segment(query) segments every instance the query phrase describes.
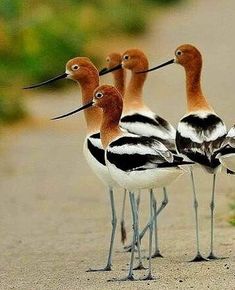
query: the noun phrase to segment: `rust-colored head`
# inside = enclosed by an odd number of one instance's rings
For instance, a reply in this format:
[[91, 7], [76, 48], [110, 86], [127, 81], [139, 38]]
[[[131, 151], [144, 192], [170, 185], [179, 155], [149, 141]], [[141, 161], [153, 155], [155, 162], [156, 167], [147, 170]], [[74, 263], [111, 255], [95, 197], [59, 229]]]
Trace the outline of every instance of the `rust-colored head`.
[[175, 62], [179, 64], [180, 64], [187, 69], [192, 68], [201, 67], [202, 65], [202, 58], [201, 54], [197, 48], [192, 45], [188, 44], [186, 44], [179, 46], [175, 51]]
[[95, 89], [93, 96], [93, 101], [95, 105], [103, 109], [104, 110], [108, 109], [111, 111], [113, 107], [114, 108], [119, 110], [122, 111], [123, 101], [122, 102], [122, 97], [120, 93], [114, 86], [108, 85], [102, 85]]
[[96, 78], [98, 78], [99, 74], [98, 70], [96, 68], [90, 60], [89, 58], [85, 57], [77, 57], [68, 61], [66, 65], [66, 70], [67, 78], [71, 79], [78, 82], [83, 82], [90, 81], [90, 79], [91, 77]]
[[78, 82], [82, 85], [87, 82], [91, 82], [91, 78], [93, 81], [93, 83], [98, 82], [99, 78], [99, 73], [96, 68], [92, 63], [89, 58], [85, 57], [77, 57], [68, 61], [66, 65], [66, 72], [56, 76], [46, 81], [36, 84], [29, 86], [23, 88], [26, 89], [31, 89], [44, 86], [59, 80], [68, 78]]
[[148, 61], [146, 56], [143, 51], [142, 51], [138, 49], [129, 49], [123, 53], [122, 58], [122, 64], [123, 68], [129, 69], [134, 72], [138, 72], [139, 71], [148, 69]]
[[120, 53], [114, 52], [112, 53], [111, 53], [106, 57], [107, 67], [109, 69], [110, 69], [120, 64], [121, 64], [122, 60], [122, 55]]

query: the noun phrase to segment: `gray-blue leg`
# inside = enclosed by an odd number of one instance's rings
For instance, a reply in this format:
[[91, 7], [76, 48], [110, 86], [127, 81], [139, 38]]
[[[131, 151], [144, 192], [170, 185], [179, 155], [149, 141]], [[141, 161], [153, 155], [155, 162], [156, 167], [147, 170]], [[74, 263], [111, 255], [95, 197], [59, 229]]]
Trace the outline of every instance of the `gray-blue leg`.
[[193, 262], [208, 261], [207, 259], [202, 256], [200, 252], [199, 239], [199, 231], [198, 214], [198, 203], [196, 195], [195, 183], [194, 180], [193, 170], [192, 168], [190, 169], [191, 177], [193, 192], [193, 200], [195, 215], [196, 233], [196, 242], [197, 252], [196, 256], [190, 261]]
[[141, 252], [140, 242], [139, 227], [138, 209], [138, 199], [140, 194], [140, 192], [138, 196], [136, 201], [135, 199], [134, 208], [134, 209], [136, 213], [136, 226], [135, 237], [137, 246], [139, 262], [138, 266], [133, 269], [136, 270], [142, 270], [146, 268], [143, 266]]
[[125, 212], [126, 196], [127, 191], [125, 188], [124, 192], [123, 201], [122, 207], [121, 218], [120, 224], [121, 228], [121, 240], [124, 245], [125, 242], [127, 237], [125, 223]]
[[212, 259], [222, 259], [216, 256], [215, 257], [214, 250], [214, 218], [215, 200], [215, 190], [216, 178], [216, 174], [213, 174], [212, 192], [211, 203], [210, 202], [211, 218], [211, 238], [210, 249], [210, 253], [207, 258], [211, 260]]
[[[153, 222], [156, 218], [160, 213], [166, 206], [168, 203], [168, 199], [165, 187], [164, 189], [164, 197], [160, 207], [158, 208], [156, 212], [154, 212], [153, 217]], [[149, 221], [141, 232], [140, 235], [140, 241], [141, 241], [143, 237], [149, 228], [150, 224], [150, 223]], [[128, 246], [124, 247], [126, 251], [130, 251], [131, 249], [131, 245], [126, 245]]]
[[[155, 219], [154, 222], [155, 240], [155, 250], [152, 256], [152, 258], [156, 258], [158, 257], [162, 258], [163, 257], [160, 252], [159, 246], [158, 231], [158, 223], [157, 206], [157, 201], [156, 196], [153, 200], [153, 207]], [[164, 186], [163, 190], [164, 198], [161, 205], [162, 209], [161, 210], [165, 207], [168, 202], [167, 191], [166, 193], [166, 189]]]
[[109, 188], [109, 192], [111, 205], [112, 215], [112, 230], [110, 244], [108, 258], [107, 264], [104, 268], [98, 269], [89, 269], [87, 272], [107, 271], [111, 271], [112, 261], [112, 257], [114, 241], [116, 229], [117, 221], [115, 208], [115, 204], [113, 190], [112, 188]]
[[112, 279], [107, 281], [133, 281], [134, 279], [133, 273], [134, 257], [135, 248], [136, 238], [136, 216], [137, 214], [135, 208], [135, 198], [134, 193], [130, 192], [129, 191], [129, 195], [131, 207], [133, 224], [133, 237], [132, 242], [131, 255], [129, 267], [129, 271], [127, 277], [119, 279]]
[[136, 199], [137, 207], [137, 211], [139, 211], [140, 202], [141, 190], [138, 191], [137, 201]]
[[149, 231], [149, 264], [148, 273], [147, 277], [142, 280], [152, 280], [154, 279], [152, 275], [152, 266], [151, 262], [152, 256], [152, 246], [153, 228], [153, 201], [154, 199], [153, 192], [151, 189], [150, 194], [150, 211], [149, 224], [150, 222]]

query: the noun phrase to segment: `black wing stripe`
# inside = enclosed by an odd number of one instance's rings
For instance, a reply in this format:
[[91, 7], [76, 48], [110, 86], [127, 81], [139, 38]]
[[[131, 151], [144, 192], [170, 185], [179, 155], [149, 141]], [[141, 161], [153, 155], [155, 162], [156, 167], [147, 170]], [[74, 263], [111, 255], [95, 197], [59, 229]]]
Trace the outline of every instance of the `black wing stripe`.
[[103, 149], [98, 148], [92, 144], [92, 142], [88, 139], [87, 143], [88, 149], [94, 158], [100, 163], [105, 166], [106, 165], [105, 160], [105, 153]]
[[[131, 171], [137, 168], [138, 168], [142, 167], [144, 171], [144, 166], [151, 163], [156, 163], [157, 159], [155, 155], [145, 154], [146, 155], [136, 154], [138, 153], [132, 154], [119, 154], [108, 151], [106, 156], [108, 161], [115, 166], [123, 171]], [[162, 160], [159, 156], [159, 164]]]
[[[176, 143], [178, 152], [183, 154], [185, 155], [191, 160], [195, 162], [208, 167], [215, 168], [220, 165], [220, 163], [219, 159], [215, 158], [212, 153], [214, 152], [209, 152], [209, 147], [212, 142], [204, 142], [203, 144], [194, 142], [189, 138], [182, 137], [179, 133], [180, 132], [177, 132], [176, 137]], [[214, 141], [215, 145], [217, 144], [215, 143], [221, 144], [224, 138], [225, 137], [221, 137], [219, 141], [218, 139]], [[203, 149], [200, 148], [203, 146], [208, 148], [208, 153], [207, 151], [203, 152]], [[219, 148], [219, 146], [216, 147]]]
[[114, 141], [108, 146], [113, 147], [117, 147], [125, 145], [141, 145], [150, 146], [158, 139], [150, 139], [149, 137], [141, 136], [131, 137], [133, 136], [126, 136], [119, 138], [115, 141]]
[[121, 170], [127, 172], [135, 170], [136, 171], [142, 171], [155, 168], [166, 168], [175, 167], [179, 165], [192, 164], [192, 162], [189, 162], [183, 161], [181, 157], [175, 156], [174, 161], [171, 163], [165, 161], [159, 156], [148, 154], [142, 155], [137, 153], [133, 154], [119, 154], [108, 151], [107, 152], [106, 157], [109, 162], [114, 165]]
[[100, 139], [100, 133], [96, 133], [92, 135], [91, 134], [89, 138]]
[[143, 115], [139, 114], [135, 113], [137, 114], [129, 115], [125, 116], [121, 118], [121, 122], [126, 123], [138, 123], [149, 124], [155, 126], [159, 126], [159, 123], [153, 119]]
[[235, 154], [235, 148], [231, 147], [228, 145], [216, 151], [215, 154], [217, 155], [218, 153], [223, 156], [224, 155], [231, 154]]
[[171, 130], [169, 122], [159, 116], [156, 116], [155, 118], [158, 123], [165, 129], [168, 131], [170, 131]]
[[213, 114], [209, 114], [206, 118], [201, 118], [201, 117], [194, 114], [192, 114], [190, 115], [185, 117], [179, 122], [185, 123], [194, 128], [197, 132], [200, 131], [211, 131], [215, 129], [218, 125], [219, 124], [223, 124], [222, 120], [217, 116]]

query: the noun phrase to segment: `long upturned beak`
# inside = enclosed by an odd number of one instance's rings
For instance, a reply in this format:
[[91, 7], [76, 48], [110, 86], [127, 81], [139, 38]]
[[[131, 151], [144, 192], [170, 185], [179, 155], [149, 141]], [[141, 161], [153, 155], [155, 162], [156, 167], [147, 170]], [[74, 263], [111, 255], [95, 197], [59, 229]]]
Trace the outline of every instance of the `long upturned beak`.
[[63, 73], [63, 74], [57, 76], [53, 78], [43, 82], [36, 84], [26, 87], [22, 88], [25, 89], [31, 89], [43, 86], [58, 80], [66, 78], [68, 75], [67, 73]]
[[122, 69], [122, 65], [120, 64], [117, 65], [109, 69], [108, 68], [104, 68], [99, 72], [99, 76], [101, 76], [116, 70]]
[[107, 69], [109, 68], [105, 67], [99, 71], [99, 76], [101, 76], [105, 74], [107, 74], [105, 73], [109, 70]]
[[144, 73], [156, 70], [163, 67], [173, 63], [175, 63], [175, 59], [172, 59], [162, 64], [147, 70], [136, 72], [137, 74], [141, 73]]
[[92, 106], [94, 103], [94, 101], [92, 101], [79, 108], [75, 110], [65, 114], [52, 118], [51, 120], [56, 120], [64, 118], [74, 114], [78, 112], [88, 108]]

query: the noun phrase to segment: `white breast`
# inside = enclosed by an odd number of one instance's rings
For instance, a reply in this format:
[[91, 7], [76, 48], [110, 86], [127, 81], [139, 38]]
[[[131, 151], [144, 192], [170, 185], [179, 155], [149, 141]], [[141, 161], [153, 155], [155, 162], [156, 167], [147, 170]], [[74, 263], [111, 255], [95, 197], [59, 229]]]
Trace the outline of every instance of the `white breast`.
[[88, 148], [88, 140], [90, 140], [93, 144], [94, 145], [101, 149], [102, 149], [101, 139], [89, 139], [90, 136], [87, 136], [85, 139], [83, 148], [83, 152], [87, 162], [89, 166], [92, 170], [103, 183], [111, 187], [116, 187], [118, 186], [116, 182], [114, 181], [109, 172], [108, 168], [101, 163], [97, 161], [97, 160], [91, 153]]

